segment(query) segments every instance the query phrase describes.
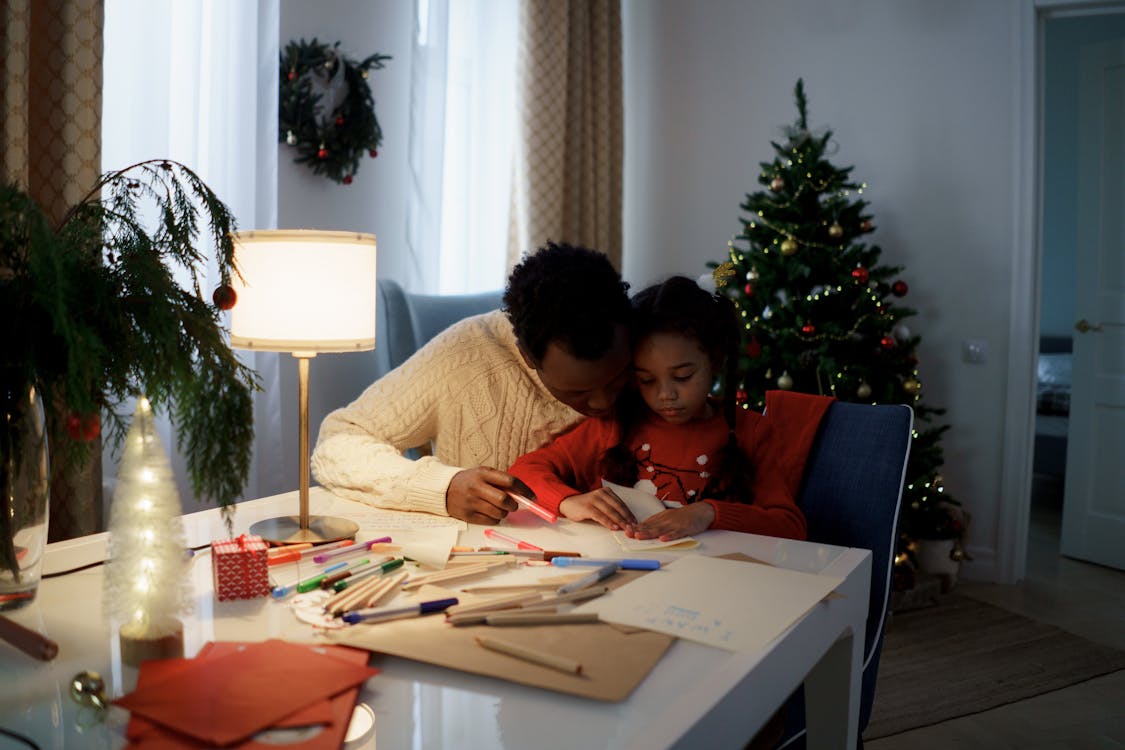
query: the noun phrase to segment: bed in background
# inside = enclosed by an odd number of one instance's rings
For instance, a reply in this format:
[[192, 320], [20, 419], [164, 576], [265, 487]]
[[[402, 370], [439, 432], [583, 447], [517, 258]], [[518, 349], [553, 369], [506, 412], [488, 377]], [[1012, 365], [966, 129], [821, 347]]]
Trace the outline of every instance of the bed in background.
[[1035, 473], [1062, 477], [1065, 473], [1068, 420], [1071, 386], [1072, 341], [1071, 337], [1041, 336], [1037, 368], [1037, 401], [1033, 469]]

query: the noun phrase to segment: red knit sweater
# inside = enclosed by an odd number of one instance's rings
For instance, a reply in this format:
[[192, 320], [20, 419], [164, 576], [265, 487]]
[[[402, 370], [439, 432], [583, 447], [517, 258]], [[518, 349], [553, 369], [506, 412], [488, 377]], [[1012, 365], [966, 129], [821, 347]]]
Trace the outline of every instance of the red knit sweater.
[[[699, 497], [729, 436], [723, 416], [675, 426], [655, 416], [639, 425], [629, 443], [639, 467], [639, 479], [653, 481], [659, 498], [686, 504], [700, 500], [713, 505], [716, 515], [711, 527], [795, 539], [806, 538], [806, 522], [795, 501], [809, 451], [831, 398], [772, 390], [766, 394], [766, 414], [738, 409], [736, 423], [739, 444], [753, 462], [752, 497], [745, 502], [720, 501]], [[542, 448], [519, 457], [509, 470], [529, 485], [542, 505], [556, 511], [564, 498], [593, 490], [602, 484], [596, 470], [603, 452], [619, 441], [619, 426], [612, 419], [587, 419]]]

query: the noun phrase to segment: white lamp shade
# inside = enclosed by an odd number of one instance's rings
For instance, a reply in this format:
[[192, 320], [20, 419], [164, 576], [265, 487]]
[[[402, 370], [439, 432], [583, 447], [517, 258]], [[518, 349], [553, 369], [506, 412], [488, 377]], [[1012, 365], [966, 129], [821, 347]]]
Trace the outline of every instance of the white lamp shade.
[[233, 234], [235, 266], [242, 277], [232, 274], [231, 284], [237, 295], [237, 302], [231, 310], [231, 347], [271, 351], [319, 353], [371, 350], [375, 345], [376, 305], [376, 239], [374, 235], [349, 232], [309, 230], [257, 230]]

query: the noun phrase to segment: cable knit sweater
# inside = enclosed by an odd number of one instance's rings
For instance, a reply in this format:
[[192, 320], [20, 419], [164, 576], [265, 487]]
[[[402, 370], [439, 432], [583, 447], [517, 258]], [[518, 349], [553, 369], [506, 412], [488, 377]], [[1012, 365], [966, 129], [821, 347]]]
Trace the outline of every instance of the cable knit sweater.
[[[329, 414], [323, 421], [312, 458], [312, 472], [319, 483], [340, 496], [381, 507], [446, 515], [445, 495], [452, 477], [466, 467], [483, 466], [505, 469], [522, 454], [545, 445], [553, 437], [581, 419], [581, 414], [556, 400], [520, 356], [510, 322], [502, 311], [496, 311], [464, 319], [438, 335], [400, 366], [371, 385], [354, 402]], [[433, 454], [415, 461], [401, 455], [405, 450], [422, 445], [432, 440]]]

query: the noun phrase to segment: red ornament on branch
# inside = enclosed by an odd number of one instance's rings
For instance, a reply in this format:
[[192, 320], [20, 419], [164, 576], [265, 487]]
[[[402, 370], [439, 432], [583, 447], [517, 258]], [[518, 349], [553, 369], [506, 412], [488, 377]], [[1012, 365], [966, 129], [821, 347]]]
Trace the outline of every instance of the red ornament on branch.
[[224, 284], [215, 289], [212, 296], [213, 302], [218, 309], [222, 310], [230, 310], [237, 303], [237, 293], [230, 285]]
[[762, 347], [759, 341], [755, 338], [753, 338], [746, 344], [746, 353], [751, 358], [757, 358], [761, 353]]
[[342, 180], [343, 184], [351, 184], [353, 180], [353, 179], [352, 175], [348, 174], [350, 175], [345, 175]]
[[801, 327], [802, 333], [808, 336], [814, 335], [816, 331], [815, 325], [811, 324], [806, 324]]
[[744, 287], [744, 292], [747, 297], [752, 297], [754, 293], [754, 288], [752, 284], [747, 283]]
[[370, 149], [368, 153], [369, 153], [370, 158], [376, 158], [378, 153], [376, 149]]
[[318, 159], [326, 159], [328, 155], [328, 151], [325, 147], [321, 146], [317, 151], [317, 155]]
[[344, 118], [341, 114], [335, 118], [335, 124], [339, 127], [344, 125]]
[[65, 419], [65, 428], [68, 435], [72, 440], [80, 442], [90, 442], [100, 435], [100, 415], [96, 413], [85, 415], [80, 415], [76, 413], [70, 413]]
[[906, 282], [898, 280], [892, 284], [891, 291], [895, 296], [902, 297], [908, 293], [909, 288]]
[[863, 267], [857, 267], [851, 271], [851, 275], [859, 284], [866, 284], [869, 278], [869, 271]]
[[882, 348], [888, 351], [892, 350], [895, 347], [896, 343], [893, 337], [889, 336], [885, 336], [879, 341]]

